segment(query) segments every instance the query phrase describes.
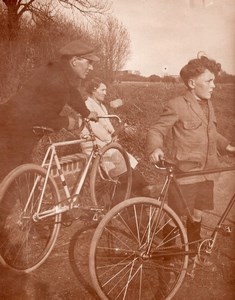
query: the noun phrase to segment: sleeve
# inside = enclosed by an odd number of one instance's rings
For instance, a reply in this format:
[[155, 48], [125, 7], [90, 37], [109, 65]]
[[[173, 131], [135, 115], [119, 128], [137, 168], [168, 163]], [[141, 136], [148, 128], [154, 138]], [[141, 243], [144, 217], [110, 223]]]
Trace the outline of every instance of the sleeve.
[[82, 117], [86, 117], [85, 118], [89, 116], [90, 112], [87, 107], [86, 108], [85, 102], [82, 98], [81, 94], [80, 93], [77, 89], [73, 88], [70, 88], [70, 98], [68, 102], [69, 105], [78, 113], [82, 115]]
[[147, 134], [146, 141], [146, 151], [148, 155], [152, 153], [156, 148], [163, 148], [164, 137], [166, 136], [169, 131], [174, 125], [178, 120], [179, 118], [178, 114], [172, 102], [173, 101], [169, 101], [167, 105], [164, 107], [163, 112], [155, 125], [151, 126]]
[[[42, 96], [43, 100], [39, 102], [40, 109], [38, 110], [40, 119], [39, 121], [41, 122], [43, 121], [45, 125], [52, 128], [56, 130], [63, 128], [68, 128], [70, 125], [70, 121], [68, 116], [60, 116], [61, 111], [66, 103], [72, 107], [76, 112], [80, 114], [84, 117], [87, 117], [91, 112], [87, 109], [79, 91], [74, 88], [70, 87], [64, 79], [63, 75], [58, 74], [50, 77], [49, 80], [43, 80], [43, 83], [40, 87], [40, 93]], [[46, 106], [45, 113], [43, 113], [43, 106]]]
[[38, 102], [34, 108], [35, 112], [35, 119], [38, 119], [39, 124], [47, 126], [55, 130], [59, 130], [63, 128], [68, 128], [69, 124], [69, 118], [66, 116], [61, 116], [60, 113], [64, 106], [68, 97], [68, 89], [61, 84], [58, 83], [61, 83], [56, 81], [51, 83], [47, 85], [43, 85], [39, 89], [45, 88], [45, 90], [38, 93], [41, 95]]
[[61, 116], [60, 113], [68, 99], [69, 91], [64, 75], [60, 68], [59, 69], [56, 64], [52, 64], [52, 63], [40, 68], [24, 85], [19, 91], [13, 101], [21, 104], [22, 105], [17, 105], [18, 111], [14, 113], [17, 115], [18, 120], [24, 120], [27, 126], [46, 126], [58, 130], [62, 128], [67, 128], [69, 124], [69, 119], [65, 116]]
[[64, 128], [68, 129], [69, 125], [69, 118], [66, 116], [51, 115], [50, 120], [49, 118], [45, 125], [50, 128], [54, 129], [55, 130], [59, 130], [63, 128]]

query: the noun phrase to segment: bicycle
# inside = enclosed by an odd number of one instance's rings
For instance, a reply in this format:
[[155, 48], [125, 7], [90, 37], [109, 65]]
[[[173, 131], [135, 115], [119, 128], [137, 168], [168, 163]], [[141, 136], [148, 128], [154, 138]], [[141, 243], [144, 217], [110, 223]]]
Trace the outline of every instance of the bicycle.
[[[192, 217], [180, 189], [177, 179], [183, 177], [216, 173], [235, 170], [235, 166], [216, 169], [190, 172], [185, 173], [176, 171], [176, 167], [172, 164], [166, 164], [158, 168], [164, 172], [165, 179], [159, 195], [156, 199], [139, 197], [126, 200], [111, 209], [102, 220], [96, 229], [92, 239], [89, 257], [89, 265], [92, 283], [97, 293], [101, 299], [172, 299], [180, 287], [186, 274], [189, 262], [189, 256], [197, 256], [193, 262], [205, 266], [211, 265], [209, 259], [213, 252], [218, 233], [222, 231], [228, 234], [231, 230], [230, 226], [225, 225], [224, 222], [235, 202], [235, 193], [231, 198], [215, 227], [212, 229], [212, 234], [198, 241], [199, 245], [197, 249], [189, 244], [183, 220], [167, 205], [167, 196], [170, 183], [174, 182], [183, 204], [187, 211], [188, 216], [192, 221]], [[171, 232], [166, 233], [166, 226], [171, 222], [174, 226]]]
[[[50, 137], [51, 129], [43, 127], [34, 127], [34, 132], [42, 137], [46, 134], [49, 144], [41, 166], [34, 164], [26, 164], [19, 166], [10, 172], [2, 182], [0, 188], [0, 262], [4, 265], [18, 272], [29, 272], [34, 270], [40, 266], [47, 258], [52, 250], [57, 238], [62, 220], [62, 214], [74, 213], [75, 208], [78, 212], [78, 220], [83, 213], [92, 221], [99, 222], [113, 201], [115, 201], [115, 197], [124, 197], [120, 200], [126, 199], [130, 196], [132, 180], [131, 169], [127, 153], [119, 143], [113, 141], [106, 145], [100, 149], [96, 142], [95, 137], [88, 120], [83, 120], [83, 124], [81, 128], [87, 127], [89, 133], [76, 140], [57, 142], [53, 142]], [[68, 187], [56, 148], [71, 145], [77, 145], [88, 141], [92, 142], [93, 146], [92, 150], [86, 161], [85, 165], [82, 171], [78, 176], [77, 181], [72, 191]], [[88, 206], [83, 204], [80, 198], [81, 192], [88, 177], [90, 181], [90, 189], [92, 205]], [[126, 172], [123, 174], [115, 172], [115, 167], [112, 163], [112, 157], [113, 153], [123, 160]], [[57, 168], [59, 175], [59, 181], [66, 196], [62, 200], [58, 185], [50, 173], [53, 168]], [[117, 115], [108, 115], [105, 117], [117, 119], [120, 125], [121, 121]]]

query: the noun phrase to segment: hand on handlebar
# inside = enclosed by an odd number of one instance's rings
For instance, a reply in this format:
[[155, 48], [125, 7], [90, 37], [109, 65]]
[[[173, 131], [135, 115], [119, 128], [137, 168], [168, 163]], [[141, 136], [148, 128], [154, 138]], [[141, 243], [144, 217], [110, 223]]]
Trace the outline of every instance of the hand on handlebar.
[[92, 121], [93, 121], [97, 122], [99, 118], [98, 115], [98, 113], [93, 111], [91, 111], [87, 118], [88, 119]]
[[163, 160], [164, 160], [164, 152], [161, 150], [163, 149], [157, 148], [150, 154], [149, 159], [151, 163], [155, 164]]

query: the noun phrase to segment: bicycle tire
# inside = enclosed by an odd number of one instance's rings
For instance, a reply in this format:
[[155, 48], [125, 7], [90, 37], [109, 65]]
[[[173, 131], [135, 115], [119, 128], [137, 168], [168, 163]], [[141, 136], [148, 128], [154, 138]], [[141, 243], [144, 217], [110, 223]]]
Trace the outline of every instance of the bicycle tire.
[[[60, 227], [61, 214], [40, 220], [34, 220], [33, 217], [36, 211], [38, 201], [43, 189], [43, 184], [46, 177], [47, 171], [41, 167], [33, 164], [26, 164], [18, 167], [11, 171], [1, 184], [0, 191], [0, 262], [7, 267], [19, 272], [27, 273], [36, 269], [45, 261], [51, 252], [56, 241]], [[41, 209], [49, 209], [58, 204], [60, 198], [58, 189], [54, 180], [49, 175], [45, 188]], [[25, 205], [30, 193], [33, 193], [27, 209]], [[36, 181], [34, 192], [32, 192], [32, 186]]]
[[[89, 269], [92, 282], [94, 288], [101, 299], [167, 299], [172, 299], [181, 285], [185, 276], [188, 263], [188, 244], [186, 231], [181, 221], [171, 208], [166, 205], [160, 210], [161, 204], [158, 200], [150, 198], [138, 197], [124, 201], [112, 208], [104, 217], [99, 224], [92, 239], [89, 256]], [[172, 235], [168, 237], [162, 233], [164, 229], [170, 220], [174, 222], [175, 227], [174, 232], [175, 243], [169, 246], [169, 243], [172, 239]], [[150, 241], [152, 241], [152, 246], [148, 249]], [[159, 217], [159, 225], [156, 224]]]
[[99, 155], [95, 159], [92, 166], [90, 177], [90, 186], [91, 198], [94, 205], [100, 207], [105, 207], [109, 209], [116, 204], [125, 200], [130, 197], [132, 182], [132, 173], [129, 158], [127, 153], [121, 145], [117, 143], [110, 143], [102, 148]]

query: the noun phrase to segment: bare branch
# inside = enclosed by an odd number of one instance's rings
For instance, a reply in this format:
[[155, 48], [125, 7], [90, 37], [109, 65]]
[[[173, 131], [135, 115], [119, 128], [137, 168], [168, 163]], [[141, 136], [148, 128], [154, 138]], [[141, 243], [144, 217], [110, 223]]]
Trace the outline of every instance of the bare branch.
[[7, 7], [8, 13], [8, 20], [9, 36], [16, 36], [19, 28], [19, 21], [22, 16], [27, 12], [31, 13], [31, 18], [35, 21], [38, 19], [53, 19], [53, 14], [58, 9], [60, 5], [65, 8], [69, 8], [73, 11], [77, 11], [83, 16], [92, 18], [97, 14], [102, 15], [108, 12], [110, 8], [111, 4], [110, 0], [56, 0], [58, 1], [52, 0], [3, 0], [3, 4], [4, 2]]
[[[19, 19], [23, 14], [24, 13], [27, 11], [30, 11], [31, 7], [31, 4], [36, 0], [31, 0], [27, 3], [21, 3], [21, 2], [20, 0], [17, 6], [18, 15]], [[22, 9], [19, 8], [22, 7]]]
[[58, 0], [58, 2], [66, 8], [76, 9], [77, 10], [83, 15], [89, 15], [89, 16], [93, 14], [104, 14], [108, 12], [111, 6], [111, 3], [107, 0], [92, 0], [94, 1], [86, 0]]
[[130, 53], [130, 39], [129, 34], [125, 27], [118, 20], [111, 16], [105, 19], [101, 18], [97, 21], [95, 26], [93, 26], [92, 30], [93, 36], [97, 43], [100, 47], [101, 57], [101, 63], [104, 66], [105, 76], [107, 80], [114, 79], [114, 75], [115, 71], [120, 70], [125, 64]]

